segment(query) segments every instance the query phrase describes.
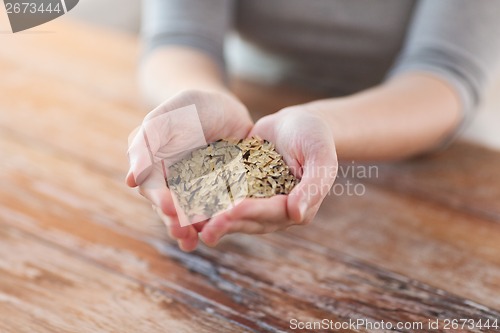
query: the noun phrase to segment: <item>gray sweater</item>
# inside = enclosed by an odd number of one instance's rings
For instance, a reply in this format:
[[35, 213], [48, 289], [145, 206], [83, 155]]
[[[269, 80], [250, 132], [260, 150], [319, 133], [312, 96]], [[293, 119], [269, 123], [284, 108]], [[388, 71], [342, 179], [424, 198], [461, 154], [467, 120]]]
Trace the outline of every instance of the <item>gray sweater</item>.
[[349, 94], [380, 83], [387, 77], [407, 71], [419, 71], [430, 72], [448, 81], [460, 96], [466, 118], [480, 101], [481, 94], [500, 57], [500, 0], [145, 0], [143, 15], [143, 32], [146, 53], [166, 45], [180, 45], [196, 48], [212, 56], [220, 65], [224, 67], [224, 44], [229, 31], [237, 31], [242, 38], [258, 47], [261, 52], [280, 59], [287, 64], [283, 78], [318, 88], [334, 96]]

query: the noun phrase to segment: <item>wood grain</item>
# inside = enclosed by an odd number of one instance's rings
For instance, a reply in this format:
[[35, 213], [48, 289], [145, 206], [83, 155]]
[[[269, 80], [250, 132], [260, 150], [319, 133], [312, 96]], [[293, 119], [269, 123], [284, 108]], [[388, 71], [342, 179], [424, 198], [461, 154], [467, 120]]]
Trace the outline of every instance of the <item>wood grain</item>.
[[235, 323], [215, 316], [203, 309], [198, 309], [175, 299], [172, 295], [146, 285], [133, 279], [120, 276], [114, 272], [50, 243], [41, 240], [36, 237], [7, 226], [2, 223], [0, 227], [0, 332], [20, 333], [25, 332], [151, 332], [193, 332], [192, 328], [196, 327], [196, 332], [251, 332]]
[[408, 197], [392, 191], [368, 184], [364, 184], [366, 191], [363, 196], [356, 197], [336, 196], [328, 196], [312, 228], [296, 228], [290, 231], [296, 235], [338, 251], [347, 253], [365, 261], [375, 263], [388, 270], [400, 273], [433, 286], [450, 291], [456, 294], [500, 310], [499, 290], [500, 286], [500, 227], [497, 223], [447, 208], [437, 204], [413, 197]]
[[[289, 319], [312, 320], [328, 319], [338, 321], [360, 318], [395, 322], [450, 318], [500, 319], [500, 226], [498, 213], [500, 154], [473, 146], [457, 145], [448, 152], [430, 159], [380, 166], [380, 178], [363, 180], [366, 191], [363, 196], [330, 196], [312, 225], [266, 236], [232, 236], [215, 249], [203, 247], [191, 254], [182, 253], [168, 237], [148, 203], [122, 184], [127, 166], [126, 155], [127, 135], [140, 122], [146, 110], [141, 107], [135, 84], [135, 64], [138, 51], [136, 39], [64, 20], [50, 26], [58, 33], [30, 35], [9, 39], [8, 47], [0, 49], [0, 111], [0, 143], [0, 332], [117, 332], [289, 332]], [[290, 90], [282, 90], [273, 101], [258, 100], [253, 106], [261, 111], [280, 108], [288, 93], [296, 103], [310, 98]], [[249, 99], [257, 93], [241, 84], [238, 88]], [[492, 332], [496, 330], [477, 329], [470, 332]]]
[[434, 201], [465, 213], [479, 216], [492, 221], [500, 222], [500, 153], [487, 148], [463, 142], [452, 146], [447, 150], [429, 157], [398, 163], [380, 165], [379, 178], [371, 179], [374, 183], [389, 187], [397, 192]]
[[[16, 166], [0, 164], [12, 181], [13, 188], [6, 188], [0, 195], [2, 206], [17, 208], [16, 212], [0, 209], [0, 218], [11, 225], [70, 250], [76, 250], [78, 254], [122, 274], [144, 282], [201, 308], [211, 307], [213, 312], [256, 330], [271, 332], [278, 329], [286, 329], [292, 313], [304, 320], [328, 318], [338, 320], [360, 316], [374, 320], [424, 321], [430, 318], [448, 318], [452, 316], [482, 319], [499, 317], [499, 313], [475, 303], [416, 281], [374, 267], [328, 248], [285, 233], [266, 237], [240, 237], [231, 239], [215, 250], [205, 248], [194, 254], [184, 254], [162, 237], [163, 228], [156, 228], [157, 235], [140, 223], [142, 219], [131, 211], [122, 213], [121, 207], [127, 206], [130, 199], [127, 195], [119, 195], [123, 188], [121, 184], [67, 161], [62, 161], [19, 144], [0, 144], [4, 153], [21, 153]], [[130, 219], [137, 223], [134, 232], [119, 222]], [[87, 202], [90, 195], [103, 206], [91, 206]], [[153, 219], [149, 208], [144, 220]], [[43, 204], [43, 215], [37, 215], [41, 210], [39, 204]], [[98, 191], [98, 183], [107, 190]], [[37, 165], [42, 167], [32, 169], [29, 165]], [[406, 309], [396, 312], [387, 309]], [[114, 202], [109, 202], [110, 193]], [[381, 292], [385, 297], [378, 299]]]

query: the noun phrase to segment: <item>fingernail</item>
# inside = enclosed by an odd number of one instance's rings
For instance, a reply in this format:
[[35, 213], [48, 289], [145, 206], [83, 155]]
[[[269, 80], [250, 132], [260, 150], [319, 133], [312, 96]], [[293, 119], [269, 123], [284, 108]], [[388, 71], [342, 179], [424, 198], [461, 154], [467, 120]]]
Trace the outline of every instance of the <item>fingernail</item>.
[[132, 187], [138, 185], [135, 182], [135, 178], [132, 170], [129, 170], [125, 178], [125, 182], [126, 182], [128, 186]]
[[221, 237], [217, 237], [217, 235], [214, 240], [206, 245], [208, 245], [208, 246], [212, 247], [216, 247], [220, 241]]
[[207, 246], [212, 247], [214, 246], [218, 243], [217, 236], [215, 236], [208, 231], [205, 231], [204, 229], [204, 231], [201, 238], [202, 240]]
[[304, 200], [299, 203], [300, 221], [303, 221], [305, 218], [306, 213], [308, 206], [307, 202]]
[[184, 242], [185, 241], [181, 240], [176, 241], [178, 242], [178, 245], [181, 250], [185, 252], [191, 252], [192, 250], [186, 248], [184, 244]]

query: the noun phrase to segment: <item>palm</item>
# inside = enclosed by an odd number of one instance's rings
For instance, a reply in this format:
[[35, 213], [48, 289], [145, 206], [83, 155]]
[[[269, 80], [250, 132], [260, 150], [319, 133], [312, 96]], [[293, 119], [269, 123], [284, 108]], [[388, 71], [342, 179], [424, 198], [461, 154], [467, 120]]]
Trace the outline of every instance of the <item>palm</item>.
[[182, 157], [183, 153], [216, 140], [229, 137], [242, 138], [246, 136], [252, 125], [248, 112], [243, 105], [231, 97], [217, 93], [211, 93], [195, 91], [188, 91], [177, 95], [165, 102], [146, 116], [141, 127], [131, 136], [129, 147], [129, 157], [135, 184], [140, 185], [147, 179], [159, 164], [165, 164], [170, 165], [176, 162]]
[[247, 199], [230, 211], [215, 217], [205, 226], [202, 232], [202, 239], [209, 244], [216, 244], [223, 235], [236, 232], [253, 233], [267, 233], [282, 229], [294, 224], [305, 224], [310, 222], [314, 217], [321, 203], [328, 192], [336, 176], [337, 164], [333, 136], [328, 126], [323, 123], [319, 117], [301, 111], [283, 110], [277, 113], [263, 118], [256, 123], [250, 134], [251, 136], [256, 135], [275, 143], [277, 149], [282, 155], [294, 174], [302, 180], [287, 197], [282, 195], [266, 199]]

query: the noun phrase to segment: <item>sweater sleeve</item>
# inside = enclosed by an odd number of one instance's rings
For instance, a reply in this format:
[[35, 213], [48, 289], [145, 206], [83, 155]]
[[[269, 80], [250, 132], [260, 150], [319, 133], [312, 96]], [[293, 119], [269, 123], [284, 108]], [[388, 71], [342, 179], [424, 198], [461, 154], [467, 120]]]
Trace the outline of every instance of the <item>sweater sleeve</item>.
[[463, 114], [463, 120], [457, 131], [465, 126], [481, 99], [484, 88], [493, 74], [500, 59], [500, 22], [498, 16], [500, 12], [500, 1], [482, 0], [419, 0], [416, 5], [414, 15], [409, 29], [406, 43], [396, 63], [388, 76], [394, 76], [403, 72], [414, 71], [429, 72], [440, 77], [450, 84], [460, 96]]
[[220, 66], [224, 68], [224, 38], [231, 24], [232, 10], [232, 0], [143, 0], [142, 34], [144, 45], [144, 55], [160, 47], [174, 45], [191, 47], [199, 50], [211, 56]]

